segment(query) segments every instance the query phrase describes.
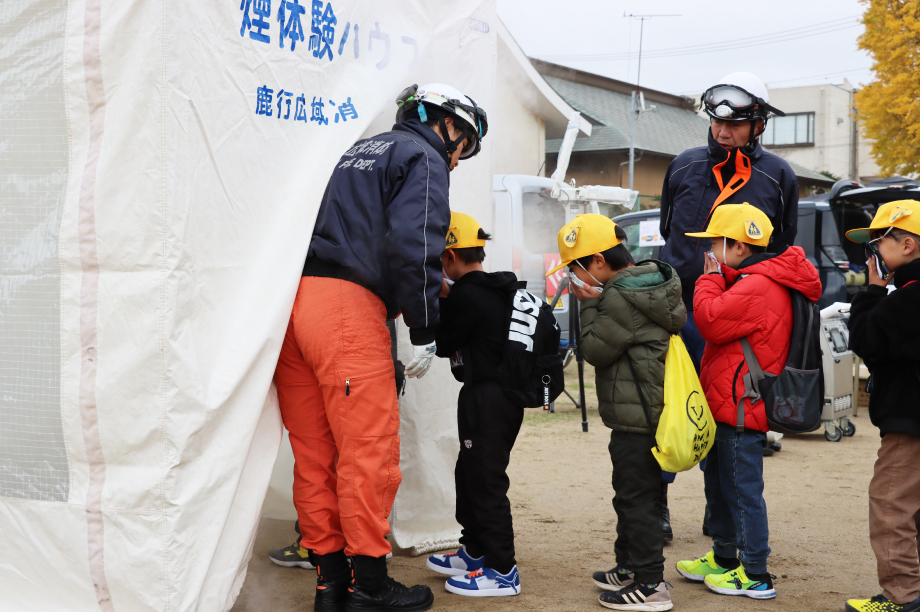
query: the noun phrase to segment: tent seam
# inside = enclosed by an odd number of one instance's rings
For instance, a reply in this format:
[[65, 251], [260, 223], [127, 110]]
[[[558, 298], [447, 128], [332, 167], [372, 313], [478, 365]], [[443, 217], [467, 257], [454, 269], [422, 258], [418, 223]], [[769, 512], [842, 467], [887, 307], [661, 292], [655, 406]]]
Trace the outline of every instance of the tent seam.
[[98, 356], [98, 292], [100, 272], [95, 217], [96, 178], [105, 128], [106, 99], [101, 59], [102, 0], [86, 0], [83, 19], [83, 45], [84, 83], [86, 90], [88, 122], [88, 141], [79, 198], [77, 231], [82, 275], [81, 279], [79, 308], [80, 316], [79, 330], [81, 354], [79, 401], [81, 424], [89, 474], [85, 503], [88, 566], [97, 602], [102, 612], [115, 612], [105, 573], [104, 553], [105, 545], [102, 503], [106, 477], [106, 467], [99, 427], [97, 384]]

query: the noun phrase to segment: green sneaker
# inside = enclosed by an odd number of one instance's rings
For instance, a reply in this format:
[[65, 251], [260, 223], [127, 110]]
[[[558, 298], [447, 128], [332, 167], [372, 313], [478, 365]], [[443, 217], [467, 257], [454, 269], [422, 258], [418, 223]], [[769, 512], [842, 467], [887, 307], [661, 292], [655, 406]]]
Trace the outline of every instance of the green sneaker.
[[696, 582], [703, 582], [706, 577], [710, 575], [720, 575], [731, 571], [731, 569], [722, 567], [715, 561], [714, 555], [714, 551], [710, 550], [704, 557], [694, 560], [681, 561], [676, 564], [676, 569], [682, 576], [691, 581]]
[[723, 574], [711, 574], [705, 577], [704, 582], [709, 589], [719, 594], [735, 596], [740, 595], [756, 599], [770, 599], [775, 598], [777, 594], [772, 582], [772, 575], [766, 574], [765, 580], [753, 579], [748, 577], [743, 566]]

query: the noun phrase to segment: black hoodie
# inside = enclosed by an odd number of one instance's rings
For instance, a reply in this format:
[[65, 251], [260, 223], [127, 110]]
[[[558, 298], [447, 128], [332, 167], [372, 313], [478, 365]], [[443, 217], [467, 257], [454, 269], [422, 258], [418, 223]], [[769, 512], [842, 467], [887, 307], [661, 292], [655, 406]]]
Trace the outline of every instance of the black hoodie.
[[501, 382], [499, 371], [502, 361], [505, 342], [508, 334], [509, 312], [508, 297], [518, 279], [510, 272], [487, 273], [482, 271], [474, 271], [464, 275], [453, 285], [448, 297], [440, 299], [440, 322], [436, 331], [437, 355], [441, 357], [451, 357], [452, 374], [460, 382], [464, 382], [464, 367], [457, 353], [468, 347], [473, 369], [472, 382], [490, 381]]
[[897, 289], [889, 295], [886, 288], [872, 285], [854, 298], [851, 307], [849, 323], [851, 349], [865, 361], [872, 374], [869, 412], [872, 423], [878, 427], [882, 436], [888, 433], [905, 433], [920, 437], [920, 259], [901, 265], [894, 275], [894, 284]]

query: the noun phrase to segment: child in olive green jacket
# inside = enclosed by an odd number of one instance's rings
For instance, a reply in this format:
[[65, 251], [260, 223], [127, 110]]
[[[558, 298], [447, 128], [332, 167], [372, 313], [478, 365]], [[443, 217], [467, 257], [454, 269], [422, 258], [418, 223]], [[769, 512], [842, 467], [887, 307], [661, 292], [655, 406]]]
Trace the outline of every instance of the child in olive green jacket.
[[581, 304], [581, 349], [587, 361], [596, 367], [596, 385], [600, 416], [612, 431], [609, 449], [613, 466], [614, 508], [618, 516], [615, 550], [617, 566], [607, 572], [595, 572], [593, 582], [605, 591], [599, 598], [605, 607], [622, 610], [669, 610], [672, 606], [668, 586], [663, 581], [663, 535], [655, 502], [661, 491], [661, 467], [650, 451], [655, 445], [655, 432], [663, 409], [665, 359], [671, 334], [677, 334], [686, 321], [686, 309], [682, 301], [680, 280], [671, 266], [653, 259], [635, 264], [625, 245], [626, 233], [607, 217], [592, 214], [579, 216], [559, 231], [559, 248], [563, 263], [558, 268], [568, 266], [573, 292]]

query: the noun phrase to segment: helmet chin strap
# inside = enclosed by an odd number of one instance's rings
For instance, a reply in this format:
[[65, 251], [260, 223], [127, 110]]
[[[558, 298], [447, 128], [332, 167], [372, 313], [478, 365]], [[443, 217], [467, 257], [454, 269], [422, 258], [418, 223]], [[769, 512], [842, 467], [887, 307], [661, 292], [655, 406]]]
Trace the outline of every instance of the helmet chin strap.
[[437, 121], [444, 141], [446, 150], [449, 156], [453, 154], [457, 149], [462, 141], [466, 138], [462, 131], [457, 139], [453, 140], [450, 140], [449, 133], [443, 116]]
[[757, 139], [763, 132], [759, 133], [756, 132], [758, 122], [763, 122], [765, 132], [766, 119], [756, 118], [751, 121], [751, 131], [748, 143], [744, 146], [753, 149], [755, 148]]

